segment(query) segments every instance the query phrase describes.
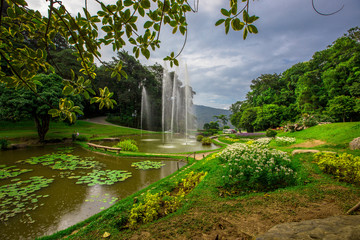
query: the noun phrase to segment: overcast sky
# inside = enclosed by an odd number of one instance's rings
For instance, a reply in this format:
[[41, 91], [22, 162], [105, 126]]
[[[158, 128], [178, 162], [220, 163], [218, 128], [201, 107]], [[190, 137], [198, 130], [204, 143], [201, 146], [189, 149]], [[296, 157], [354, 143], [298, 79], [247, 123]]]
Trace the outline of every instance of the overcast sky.
[[[313, 10], [311, 0], [256, 0], [250, 2], [250, 15], [255, 14], [261, 18], [254, 23], [260, 32], [256, 35], [250, 34], [246, 40], [242, 40], [242, 32], [230, 31], [226, 36], [223, 25], [215, 28], [215, 22], [222, 17], [220, 9], [228, 6], [229, 0], [200, 0], [198, 13], [188, 14], [188, 38], [186, 46], [181, 56], [181, 60], [187, 64], [191, 84], [195, 92], [194, 103], [217, 108], [228, 109], [231, 104], [243, 99], [244, 101], [252, 80], [263, 74], [281, 73], [298, 62], [308, 61], [316, 51], [321, 51], [353, 27], [360, 26], [360, 0], [314, 0], [317, 8], [320, 12], [327, 13], [333, 12], [344, 6], [342, 10], [333, 16], [321, 16]], [[172, 51], [177, 52], [181, 49], [184, 39], [180, 34], [174, 36], [163, 30], [161, 37], [161, 48], [152, 53], [150, 61], [140, 57], [142, 64], [150, 65], [156, 62], [163, 64], [162, 59]], [[83, 1], [63, 0], [64, 5], [74, 13], [83, 2]], [[36, 8], [44, 10], [47, 4], [46, 0], [29, 0], [30, 6]], [[110, 48], [102, 48], [102, 54], [105, 61], [109, 61], [114, 54]], [[94, 1], [89, 0], [88, 4], [95, 10], [99, 6]], [[190, 4], [195, 0], [189, 0]], [[115, 2], [109, 0], [105, 2]]]

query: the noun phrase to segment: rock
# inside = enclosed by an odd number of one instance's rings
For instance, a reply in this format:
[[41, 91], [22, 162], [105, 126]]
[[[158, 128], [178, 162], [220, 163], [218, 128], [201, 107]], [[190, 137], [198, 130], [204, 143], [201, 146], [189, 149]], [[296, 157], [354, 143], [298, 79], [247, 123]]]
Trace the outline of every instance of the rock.
[[360, 149], [360, 137], [353, 139], [349, 144], [349, 148], [352, 150]]
[[356, 215], [352, 216], [344, 215], [346, 216], [337, 216], [324, 219], [317, 219], [298, 222], [286, 223], [277, 225], [264, 234], [257, 236], [255, 240], [284, 240], [291, 239], [295, 240], [318, 239], [322, 239], [333, 240], [331, 239], [351, 240], [360, 239], [360, 215]]

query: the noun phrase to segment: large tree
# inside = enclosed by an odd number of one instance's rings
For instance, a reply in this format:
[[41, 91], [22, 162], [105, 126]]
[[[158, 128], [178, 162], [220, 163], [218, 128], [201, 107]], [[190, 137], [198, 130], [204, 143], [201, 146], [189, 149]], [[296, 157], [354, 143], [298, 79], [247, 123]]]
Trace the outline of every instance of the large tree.
[[[36, 94], [26, 89], [19, 89], [18, 91], [14, 92], [9, 89], [4, 87], [2, 83], [0, 86], [0, 104], [1, 108], [0, 115], [0, 119], [12, 121], [17, 121], [31, 118], [34, 120], [37, 130], [40, 142], [43, 142], [48, 131], [51, 117], [47, 112], [51, 109], [62, 104], [67, 104], [62, 99], [64, 96], [62, 92], [63, 87], [62, 80], [58, 75], [54, 74], [47, 75], [41, 74], [34, 77], [38, 83], [38, 90]], [[78, 106], [69, 106], [70, 111], [82, 114], [82, 112]], [[74, 102], [79, 103], [79, 100]]]

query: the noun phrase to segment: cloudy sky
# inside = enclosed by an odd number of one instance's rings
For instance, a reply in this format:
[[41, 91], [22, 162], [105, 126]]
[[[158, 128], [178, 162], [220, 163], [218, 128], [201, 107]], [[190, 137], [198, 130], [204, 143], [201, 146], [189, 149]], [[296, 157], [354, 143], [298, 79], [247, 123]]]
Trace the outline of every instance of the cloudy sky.
[[[257, 35], [251, 34], [244, 42], [241, 32], [230, 31], [226, 36], [223, 25], [215, 28], [215, 22], [222, 17], [220, 9], [228, 6], [229, 0], [200, 0], [198, 13], [188, 14], [188, 39], [185, 49], [181, 55], [181, 61], [186, 62], [192, 87], [197, 92], [194, 100], [195, 104], [219, 108], [228, 109], [231, 104], [244, 99], [250, 88], [251, 80], [265, 73], [281, 73], [298, 62], [308, 61], [316, 51], [322, 50], [353, 27], [360, 26], [360, 0], [314, 0], [315, 5], [320, 12], [327, 13], [333, 12], [344, 6], [342, 10], [333, 16], [321, 16], [313, 10], [311, 0], [256, 0], [250, 2], [250, 14], [261, 17], [255, 23], [259, 31]], [[150, 65], [156, 62], [163, 64], [162, 59], [172, 51], [177, 52], [181, 49], [184, 39], [180, 34], [174, 36], [163, 30], [161, 37], [162, 44], [160, 49], [152, 53], [151, 59], [139, 58], [142, 63]], [[63, 0], [63, 2], [68, 9], [75, 12], [84, 1]], [[30, 7], [46, 10], [46, 0], [30, 0]], [[110, 48], [103, 48], [102, 53], [105, 62], [115, 55]], [[87, 2], [94, 10], [99, 6], [92, 0]], [[195, 0], [189, 0], [190, 4]]]

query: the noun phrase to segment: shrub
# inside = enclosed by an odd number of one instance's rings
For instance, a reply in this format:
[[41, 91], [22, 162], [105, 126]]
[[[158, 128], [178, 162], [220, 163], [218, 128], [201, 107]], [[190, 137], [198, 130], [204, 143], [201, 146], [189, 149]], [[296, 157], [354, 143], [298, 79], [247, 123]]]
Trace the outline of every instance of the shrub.
[[188, 173], [185, 178], [181, 180], [181, 181], [172, 193], [169, 193], [168, 191], [152, 194], [149, 192], [147, 193], [142, 201], [134, 204], [130, 212], [129, 219], [129, 228], [134, 229], [138, 227], [141, 224], [152, 222], [160, 217], [165, 216], [176, 211], [180, 207], [185, 196], [187, 194], [195, 188], [203, 179], [207, 174], [207, 172], [202, 172], [196, 173], [192, 172]]
[[277, 150], [257, 146], [256, 144], [250, 145], [239, 143], [235, 143], [227, 147], [219, 156], [220, 162], [224, 163], [224, 170], [222, 180], [223, 187], [230, 190], [239, 190], [243, 192], [254, 191], [269, 191], [288, 186], [295, 185], [297, 175], [295, 171], [295, 167], [285, 152]]
[[351, 183], [360, 183], [360, 157], [345, 153], [338, 155], [335, 153], [322, 152], [314, 154], [314, 159], [318, 164], [320, 169], [326, 173], [331, 174], [335, 176], [340, 180], [345, 181]]
[[203, 135], [197, 135], [196, 138], [197, 141], [201, 142], [204, 137]]
[[269, 137], [270, 137], [274, 138], [277, 134], [277, 132], [275, 130], [269, 129], [266, 131], [266, 136]]
[[278, 145], [284, 146], [294, 144], [296, 141], [296, 139], [292, 137], [277, 137], [276, 136], [275, 141]]
[[135, 140], [131, 139], [127, 139], [127, 140], [120, 141], [120, 142], [113, 146], [114, 147], [120, 148], [124, 151], [138, 152], [139, 150], [137, 146], [137, 144]]
[[84, 141], [82, 142], [88, 141], [88, 138], [84, 135], [80, 135], [76, 137], [76, 140], [79, 141]]
[[211, 145], [212, 142], [210, 138], [208, 137], [204, 137], [203, 139], [202, 137], [201, 143], [202, 141], [202, 145]]
[[0, 139], [0, 150], [4, 150], [8, 147], [9, 143], [7, 139]]

